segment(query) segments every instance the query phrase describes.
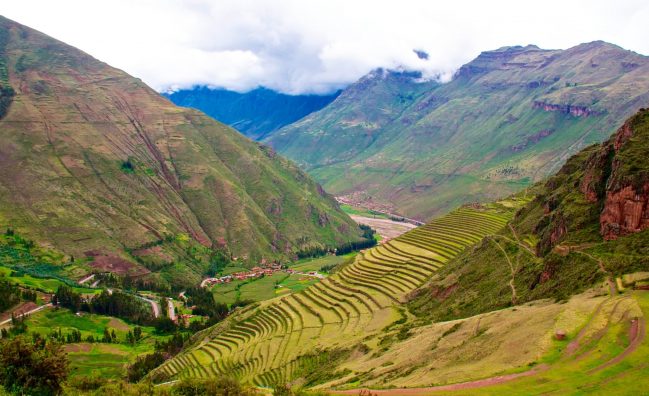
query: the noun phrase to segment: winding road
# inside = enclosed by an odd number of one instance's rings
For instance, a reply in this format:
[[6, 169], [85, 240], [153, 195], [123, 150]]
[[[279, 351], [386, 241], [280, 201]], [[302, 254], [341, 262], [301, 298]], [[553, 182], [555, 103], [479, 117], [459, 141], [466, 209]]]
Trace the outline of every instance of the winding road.
[[[40, 311], [46, 308], [52, 307], [53, 306], [52, 302], [47, 304], [43, 305], [29, 311], [22, 313], [19, 315], [17, 315], [17, 317], [24, 316], [28, 316], [35, 313]], [[7, 325], [5, 324], [11, 323], [12, 319], [11, 318], [0, 322], [0, 326]]]

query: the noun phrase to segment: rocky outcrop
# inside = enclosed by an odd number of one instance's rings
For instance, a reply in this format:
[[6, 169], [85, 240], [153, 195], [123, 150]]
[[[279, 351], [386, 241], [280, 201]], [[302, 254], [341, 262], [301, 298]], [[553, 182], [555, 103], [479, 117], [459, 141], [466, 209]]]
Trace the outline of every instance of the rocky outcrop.
[[605, 240], [609, 240], [616, 239], [621, 236], [641, 231], [649, 227], [649, 183], [646, 183], [640, 191], [636, 191], [633, 186], [627, 186], [615, 192], [607, 192], [606, 197], [605, 205], [600, 217], [601, 233]]
[[523, 142], [509, 147], [512, 152], [519, 152], [525, 150], [528, 146], [533, 145], [537, 143], [544, 138], [549, 136], [553, 134], [555, 130], [553, 129], [543, 129], [532, 135], [526, 138], [527, 139]]
[[602, 149], [598, 150], [589, 157], [586, 166], [579, 188], [589, 202], [593, 203], [597, 202], [604, 197], [604, 193], [607, 180], [611, 173], [612, 159], [614, 152], [612, 145], [609, 143], [605, 143]]
[[576, 117], [582, 117], [593, 116], [602, 114], [602, 112], [594, 110], [584, 106], [573, 105], [569, 104], [557, 104], [549, 103], [542, 101], [533, 101], [533, 108], [537, 109], [541, 109], [545, 111], [554, 111], [572, 115]]
[[[635, 158], [643, 156], [642, 144], [644, 143], [644, 136], [638, 136], [632, 147], [628, 144], [635, 133], [634, 129], [639, 128], [646, 133], [645, 123], [649, 114], [646, 110], [641, 109], [639, 113], [626, 122], [608, 142], [604, 144], [601, 156], [607, 156], [609, 161], [600, 161], [608, 164], [610, 168], [610, 174], [607, 178], [603, 209], [600, 215], [600, 230], [602, 237], [606, 240], [612, 240], [622, 236], [641, 231], [649, 227], [649, 180], [640, 170], [642, 163], [647, 158]], [[583, 184], [588, 181], [589, 171], [584, 174]], [[592, 199], [592, 194], [586, 189], [586, 198]]]

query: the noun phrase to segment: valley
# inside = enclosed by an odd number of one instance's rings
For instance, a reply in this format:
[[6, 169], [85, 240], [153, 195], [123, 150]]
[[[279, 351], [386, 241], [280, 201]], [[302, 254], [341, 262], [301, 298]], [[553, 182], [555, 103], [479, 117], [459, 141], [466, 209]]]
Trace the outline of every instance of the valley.
[[[241, 13], [237, 2], [216, 6], [208, 0], [173, 8], [161, 3], [152, 26], [141, 12], [130, 12], [109, 42], [117, 42], [144, 75], [131, 75], [34, 29], [0, 16], [0, 395], [68, 396], [337, 395], [523, 395], [646, 394], [649, 364], [649, 57], [600, 40], [553, 49], [514, 45], [466, 57], [473, 42], [494, 43], [478, 34], [448, 53], [431, 53], [418, 43], [439, 40], [426, 29], [385, 40], [348, 5], [327, 28], [328, 36], [309, 36], [325, 28], [295, 4], [255, 5]], [[130, 39], [145, 54], [147, 25], [164, 57], [129, 53]], [[397, 24], [399, 7], [391, 7], [389, 23], [379, 17], [380, 31], [420, 23], [412, 15]], [[345, 41], [344, 21], [352, 15], [363, 40]], [[143, 31], [124, 41], [132, 15]], [[362, 12], [369, 15], [383, 4], [373, 3]], [[191, 27], [175, 15], [191, 16]], [[507, 31], [506, 39], [525, 39]]]
[[383, 69], [374, 70], [348, 87], [327, 107], [273, 133], [263, 140], [279, 152], [295, 161], [334, 195], [354, 197], [361, 206], [397, 213], [423, 221], [444, 214], [462, 204], [495, 200], [516, 192], [556, 172], [567, 159], [586, 146], [604, 141], [619, 124], [649, 102], [649, 86], [645, 77], [649, 71], [649, 58], [602, 41], [594, 41], [563, 50], [546, 50], [533, 45], [504, 47], [482, 53], [473, 60], [461, 66], [449, 83], [425, 80], [419, 74]]

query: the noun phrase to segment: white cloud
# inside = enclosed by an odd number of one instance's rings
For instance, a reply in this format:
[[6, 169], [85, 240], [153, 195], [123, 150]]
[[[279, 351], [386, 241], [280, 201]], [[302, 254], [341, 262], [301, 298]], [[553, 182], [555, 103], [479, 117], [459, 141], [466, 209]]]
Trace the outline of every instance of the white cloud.
[[[511, 45], [537, 44], [543, 48], [567, 48], [580, 43], [602, 39], [644, 54], [649, 54], [649, 4], [642, 0], [594, 0], [529, 2], [509, 0], [458, 0], [451, 2], [424, 0], [113, 0], [21, 0], [3, 3], [0, 13], [77, 47], [142, 79], [158, 90], [204, 84], [243, 91], [262, 85], [288, 93], [327, 92], [351, 83], [375, 67], [404, 67], [423, 71], [427, 74], [450, 76], [453, 71], [485, 50]], [[428, 60], [419, 59], [412, 49], [424, 50], [431, 55]]]

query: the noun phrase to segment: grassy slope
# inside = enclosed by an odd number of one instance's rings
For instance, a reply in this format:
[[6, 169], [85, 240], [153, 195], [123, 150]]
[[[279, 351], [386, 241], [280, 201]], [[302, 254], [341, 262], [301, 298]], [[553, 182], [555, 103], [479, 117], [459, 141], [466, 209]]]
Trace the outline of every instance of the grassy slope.
[[[275, 133], [268, 142], [281, 152], [300, 163], [332, 193], [366, 191], [372, 199], [390, 203], [400, 212], [411, 217], [429, 218], [468, 202], [483, 202], [510, 194], [556, 171], [568, 157], [587, 145], [604, 140], [614, 128], [649, 101], [649, 61], [645, 57], [606, 43], [597, 42], [578, 46], [564, 51], [546, 51], [531, 47], [487, 52], [463, 67], [453, 81], [443, 85], [419, 84], [423, 91], [401, 107], [399, 93], [406, 95], [415, 89], [413, 81], [365, 77], [323, 110]], [[580, 117], [534, 108], [533, 101], [583, 106], [600, 113], [587, 117]], [[542, 131], [551, 131], [550, 136], [543, 136]]]
[[[312, 384], [347, 375], [335, 372], [337, 365], [364, 348], [361, 344], [370, 338], [379, 338], [387, 331], [403, 323], [405, 311], [399, 308], [399, 303], [438, 268], [463, 249], [486, 234], [501, 228], [513, 212], [513, 207], [521, 203], [516, 200], [477, 208], [464, 208], [432, 223], [429, 228], [416, 229], [385, 244], [358, 254], [354, 262], [344, 266], [326, 279], [296, 293], [263, 302], [257, 307], [246, 308], [215, 327], [197, 335], [192, 346], [186, 352], [159, 368], [153, 376], [157, 379], [216, 375], [225, 372], [243, 381], [266, 385], [279, 381], [290, 381], [302, 378]], [[449, 222], [463, 224], [464, 233], [447, 242], [435, 239], [435, 230]], [[314, 378], [308, 373], [314, 373], [319, 379]], [[327, 360], [325, 365], [319, 358]], [[317, 368], [327, 367], [324, 371]]]
[[[176, 107], [138, 80], [54, 39], [3, 18], [0, 22], [0, 28], [9, 38], [4, 57], [11, 86], [17, 91], [7, 115], [0, 120], [3, 171], [0, 180], [0, 225], [11, 225], [38, 242], [51, 244], [65, 252], [81, 258], [86, 251], [97, 249], [133, 262], [132, 252], [139, 252], [143, 261], [160, 261], [167, 264], [188, 259], [187, 247], [175, 243], [183, 236], [207, 246], [226, 246], [235, 255], [254, 262], [262, 258], [284, 257], [309, 244], [333, 245], [359, 238], [357, 227], [319, 186], [295, 166], [269, 149], [250, 141], [233, 130], [196, 111]], [[162, 241], [161, 250], [153, 253], [138, 247]]]
[[[455, 383], [536, 369], [529, 381], [526, 377], [515, 380], [530, 388], [506, 384], [493, 389], [512, 389], [522, 394], [532, 389], [592, 390], [612, 382], [623, 384], [646, 368], [646, 339], [634, 352], [631, 328], [646, 316], [647, 292], [630, 290], [620, 295], [603, 280], [629, 273], [649, 270], [647, 230], [604, 243], [599, 233], [599, 215], [606, 189], [597, 190], [598, 182], [610, 189], [648, 181], [643, 172], [646, 156], [635, 157], [633, 153], [644, 153], [649, 113], [643, 110], [620, 129], [622, 135], [630, 125], [633, 135], [611, 156], [605, 155], [615, 138], [599, 146], [591, 146], [569, 160], [555, 176], [516, 197], [487, 206], [462, 209], [409, 232], [384, 245], [360, 253], [355, 262], [313, 287], [281, 299], [271, 300], [245, 310], [196, 338], [196, 346], [159, 369], [161, 377], [213, 376], [226, 371], [245, 381], [266, 385], [274, 382], [291, 381], [324, 388], [354, 388], [365, 386], [380, 388], [417, 387]], [[377, 304], [364, 315], [343, 314], [346, 309], [364, 310], [362, 302]], [[596, 189], [598, 200], [587, 200], [582, 185]], [[567, 340], [557, 341], [554, 336], [559, 329], [567, 332]], [[415, 293], [413, 287], [432, 277], [432, 281]], [[564, 371], [573, 374], [567, 381], [562, 379]], [[399, 303], [408, 298], [407, 311]], [[480, 388], [480, 392], [493, 393], [492, 388]]]
[[153, 352], [155, 341], [164, 341], [167, 337], [155, 334], [153, 327], [142, 326], [142, 339], [134, 346], [124, 343], [127, 332], [132, 331], [135, 326], [116, 318], [100, 315], [82, 313], [80, 317], [66, 309], [47, 309], [28, 317], [26, 321], [30, 333], [38, 333], [45, 336], [51, 332], [60, 330], [64, 336], [74, 329], [79, 330], [84, 341], [90, 334], [97, 340], [101, 340], [105, 327], [114, 330], [120, 343], [116, 344], [90, 343], [85, 342], [68, 344], [64, 346], [71, 363], [72, 375], [97, 375], [104, 378], [123, 378], [126, 364], [133, 362], [137, 356]]
[[[510, 225], [497, 235], [483, 240], [475, 249], [465, 252], [438, 273], [427, 288], [421, 290], [409, 305], [414, 313], [429, 320], [445, 320], [473, 315], [540, 298], [551, 298], [562, 300], [606, 278], [648, 269], [649, 229], [611, 241], [604, 241], [600, 233], [600, 213], [604, 204], [604, 185], [611, 189], [620, 179], [632, 184], [649, 178], [643, 170], [646, 163], [649, 131], [649, 114], [645, 111], [637, 114], [627, 123], [634, 129], [634, 136], [611, 158], [607, 153], [614, 138], [601, 145], [590, 146], [571, 158], [557, 174], [530, 190], [537, 197], [520, 210]], [[585, 183], [585, 176], [599, 173], [604, 178], [594, 188], [600, 193], [597, 202], [589, 202], [580, 187]], [[568, 231], [559, 238], [552, 239], [563, 226]], [[618, 170], [609, 177], [612, 162], [617, 164]], [[513, 279], [515, 297], [510, 284]]]

